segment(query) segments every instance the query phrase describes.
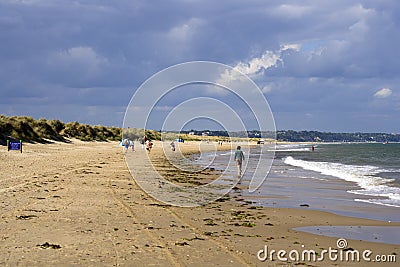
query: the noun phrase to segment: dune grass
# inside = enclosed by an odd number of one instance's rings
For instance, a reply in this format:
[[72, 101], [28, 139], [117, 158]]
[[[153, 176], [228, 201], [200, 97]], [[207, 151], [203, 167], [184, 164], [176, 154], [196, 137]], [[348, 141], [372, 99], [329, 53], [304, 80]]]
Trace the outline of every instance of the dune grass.
[[11, 117], [0, 115], [0, 145], [6, 145], [6, 139], [15, 140], [21, 140], [25, 142], [33, 142], [44, 143], [54, 141], [68, 142], [68, 138], [75, 138], [84, 141], [105, 141], [109, 140], [112, 141], [121, 139], [121, 129], [116, 127], [96, 126], [74, 122], [65, 123], [58, 120], [52, 120], [40, 119], [36, 120], [31, 117], [23, 116], [13, 116]]

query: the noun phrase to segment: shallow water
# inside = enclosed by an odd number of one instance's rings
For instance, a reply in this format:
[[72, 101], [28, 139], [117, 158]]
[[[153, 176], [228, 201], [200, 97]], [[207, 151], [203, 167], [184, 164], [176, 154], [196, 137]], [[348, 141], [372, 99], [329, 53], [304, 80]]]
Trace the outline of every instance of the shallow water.
[[[303, 144], [291, 144], [276, 146], [274, 161], [269, 170], [268, 158], [271, 154], [271, 147], [258, 146], [246, 152], [249, 156], [241, 182], [242, 189], [242, 194], [246, 200], [252, 201], [254, 205], [278, 207], [317, 209], [354, 217], [374, 219], [386, 221], [400, 221], [400, 144], [320, 144], [315, 147], [315, 151], [311, 151], [311, 145]], [[232, 158], [232, 153], [218, 152], [213, 159], [212, 166], [218, 169], [226, 170], [226, 175], [234, 175], [236, 170], [234, 165], [228, 163]], [[255, 175], [264, 174], [269, 174], [259, 188], [254, 192], [249, 192], [248, 187]], [[265, 177], [255, 177], [260, 180]]]

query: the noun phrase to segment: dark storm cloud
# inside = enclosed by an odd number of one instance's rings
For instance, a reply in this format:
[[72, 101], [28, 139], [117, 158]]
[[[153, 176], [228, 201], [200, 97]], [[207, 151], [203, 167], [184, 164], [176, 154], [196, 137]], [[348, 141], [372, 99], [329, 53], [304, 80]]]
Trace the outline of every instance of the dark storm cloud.
[[[400, 125], [397, 116], [400, 106], [398, 46], [400, 48], [400, 4], [396, 1], [257, 1], [142, 1], [122, 0], [118, 1], [8, 0], [1, 0], [0, 6], [0, 113], [11, 115], [25, 114], [40, 117], [56, 117], [65, 120], [79, 120], [83, 122], [121, 125], [124, 108], [137, 87], [154, 73], [174, 64], [192, 60], [210, 60], [236, 66], [252, 77], [264, 92], [277, 116], [277, 128], [328, 129], [327, 120], [342, 118], [342, 122], [336, 126], [340, 130], [399, 131], [394, 125]], [[377, 116], [388, 118], [387, 124], [375, 123]], [[386, 90], [375, 96], [383, 88], [389, 89], [391, 93]]]

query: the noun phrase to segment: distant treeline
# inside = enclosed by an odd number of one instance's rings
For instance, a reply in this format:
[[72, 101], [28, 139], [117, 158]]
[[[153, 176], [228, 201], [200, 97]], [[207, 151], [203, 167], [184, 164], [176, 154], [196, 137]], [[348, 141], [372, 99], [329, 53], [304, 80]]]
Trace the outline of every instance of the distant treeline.
[[263, 132], [255, 130], [229, 133], [225, 131], [200, 130], [181, 131], [185, 134], [214, 136], [252, 138], [268, 138], [275, 139], [279, 141], [298, 142], [400, 142], [400, 134], [376, 133], [334, 133], [330, 132], [308, 131], [300, 131], [286, 130], [274, 132]]
[[300, 142], [400, 142], [400, 134], [376, 133], [333, 133], [329, 132], [307, 131], [295, 131], [290, 130], [286, 131], [277, 131], [277, 138], [279, 141]]
[[119, 140], [121, 139], [121, 129], [116, 127], [94, 126], [86, 124], [82, 124], [75, 122], [64, 123], [58, 120], [50, 120], [42, 119], [36, 120], [30, 117], [22, 116], [17, 116], [9, 117], [0, 115], [0, 145], [6, 145], [6, 139], [21, 140], [25, 142], [35, 142], [44, 143], [49, 142], [48, 140], [67, 142], [69, 138], [76, 138], [83, 141], [96, 141]]

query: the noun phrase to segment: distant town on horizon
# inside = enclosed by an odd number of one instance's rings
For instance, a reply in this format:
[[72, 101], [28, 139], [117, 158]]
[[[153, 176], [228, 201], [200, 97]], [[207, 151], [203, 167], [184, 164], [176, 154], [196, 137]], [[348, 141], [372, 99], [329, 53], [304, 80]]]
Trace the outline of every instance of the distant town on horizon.
[[230, 137], [253, 138], [271, 138], [276, 137], [276, 141], [301, 142], [377, 142], [381, 143], [390, 142], [400, 142], [400, 134], [394, 133], [339, 133], [330, 132], [310, 131], [279, 130], [274, 133], [272, 132], [264, 132], [256, 130], [232, 132], [217, 130], [196, 130], [192, 129], [188, 131], [176, 131], [176, 133], [182, 134], [202, 136], [217, 136]]

